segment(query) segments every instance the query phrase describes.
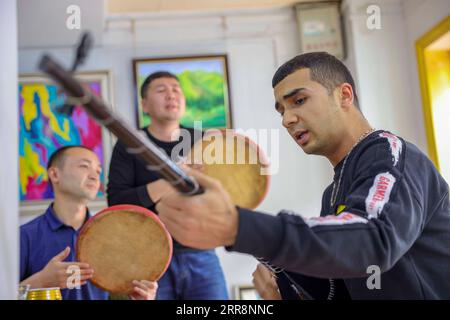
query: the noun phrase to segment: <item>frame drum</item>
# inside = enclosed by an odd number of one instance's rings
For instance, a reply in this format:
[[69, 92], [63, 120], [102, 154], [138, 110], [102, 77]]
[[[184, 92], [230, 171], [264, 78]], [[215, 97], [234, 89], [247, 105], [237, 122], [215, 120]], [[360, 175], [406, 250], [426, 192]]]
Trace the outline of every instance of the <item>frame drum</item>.
[[114, 294], [131, 294], [133, 290], [132, 280], [140, 280], [157, 281], [164, 273], [168, 267], [172, 256], [172, 239], [165, 227], [154, 213], [142, 207], [131, 205], [116, 205], [103, 210], [91, 218], [83, 227], [77, 239], [77, 261], [88, 263], [94, 272], [91, 282], [100, 288]]
[[252, 209], [256, 208], [263, 200], [267, 193], [269, 185], [268, 163], [265, 156], [260, 148], [246, 136], [236, 133], [231, 130], [208, 130], [202, 139], [196, 142], [192, 148], [187, 158], [188, 163], [195, 164], [202, 164], [203, 169], [203, 173], [220, 181], [222, 185], [229, 194], [234, 204], [243, 208]]

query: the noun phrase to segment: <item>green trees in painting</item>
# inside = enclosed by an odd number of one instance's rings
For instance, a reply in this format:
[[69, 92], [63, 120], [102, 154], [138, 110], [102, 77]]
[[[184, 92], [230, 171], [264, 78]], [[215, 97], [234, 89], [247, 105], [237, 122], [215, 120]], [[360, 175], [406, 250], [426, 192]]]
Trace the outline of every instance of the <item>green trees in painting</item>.
[[225, 87], [223, 75], [217, 72], [207, 72], [200, 70], [194, 71], [185, 71], [177, 75], [186, 98], [186, 112], [181, 121], [182, 125], [193, 126], [194, 121], [202, 121], [203, 128], [220, 127], [224, 128], [227, 124], [227, 112], [225, 102]]
[[[202, 121], [202, 125], [203, 129], [212, 128], [227, 128], [228, 108], [227, 94], [225, 80], [222, 74], [218, 72], [208, 72], [201, 70], [189, 71], [180, 72], [177, 76], [186, 98], [186, 111], [180, 122], [183, 126], [194, 127], [194, 121]], [[140, 118], [140, 127], [146, 127], [150, 122], [149, 117], [141, 111], [139, 116]], [[139, 76], [139, 89], [145, 79], [145, 76]]]

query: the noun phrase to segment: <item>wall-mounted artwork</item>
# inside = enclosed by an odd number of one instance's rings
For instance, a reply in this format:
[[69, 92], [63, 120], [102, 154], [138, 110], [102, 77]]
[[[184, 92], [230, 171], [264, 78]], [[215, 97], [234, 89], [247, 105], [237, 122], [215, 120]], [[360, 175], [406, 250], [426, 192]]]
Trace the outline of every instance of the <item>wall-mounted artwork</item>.
[[[52, 81], [45, 76], [37, 75], [21, 75], [19, 81], [19, 190], [21, 205], [37, 205], [41, 207], [46, 207], [53, 197], [53, 193], [49, 182], [46, 168], [50, 155], [60, 147], [71, 145], [82, 145], [88, 147], [96, 153], [103, 166], [101, 189], [98, 194], [98, 200], [104, 199], [107, 173], [107, 165], [111, 149], [111, 135], [91, 118], [87, 114], [82, 107], [76, 105], [71, 116], [58, 112], [57, 108], [64, 104], [64, 95]], [[108, 71], [83, 73], [76, 76], [91, 89], [93, 93], [108, 103], [112, 104], [111, 93], [111, 79]]]
[[141, 86], [146, 77], [152, 73], [159, 71], [167, 71], [175, 74], [178, 78], [186, 99], [186, 112], [180, 121], [182, 125], [189, 127], [193, 127], [195, 121], [202, 121], [202, 129], [215, 128], [231, 128], [231, 111], [229, 93], [227, 59], [226, 55], [218, 55], [216, 56], [205, 56], [147, 59], [137, 59], [133, 60], [133, 65], [135, 89], [135, 96], [137, 119], [137, 126], [140, 128], [146, 127], [150, 122], [148, 115], [142, 112], [140, 90]]

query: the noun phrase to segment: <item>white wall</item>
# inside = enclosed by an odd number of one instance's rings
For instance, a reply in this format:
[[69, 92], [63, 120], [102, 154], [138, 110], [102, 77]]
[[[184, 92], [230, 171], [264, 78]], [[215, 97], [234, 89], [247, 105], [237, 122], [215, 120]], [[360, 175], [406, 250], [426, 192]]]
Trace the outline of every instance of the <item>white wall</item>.
[[[406, 56], [408, 63], [408, 69], [407, 73], [411, 90], [410, 91], [412, 106], [420, 117], [417, 117], [416, 123], [416, 127], [422, 136], [421, 144], [424, 151], [428, 151], [424, 126], [422, 106], [422, 102], [415, 47], [416, 41], [444, 19], [450, 14], [450, 0], [410, 0], [403, 3], [404, 15], [406, 30], [407, 55]], [[448, 122], [450, 125], [450, 118]]]
[[17, 123], [18, 116], [17, 95], [17, 29], [16, 0], [2, 0], [0, 4], [0, 42], [2, 46], [0, 53], [0, 106], [1, 110], [0, 125], [0, 143], [2, 147], [2, 155], [0, 159], [0, 272], [0, 300], [7, 299], [16, 299], [17, 295], [18, 281], [18, 183], [17, 175], [18, 171], [18, 145], [17, 134], [18, 130]]
[[[84, 29], [90, 30], [96, 38], [101, 37], [103, 30], [103, 17], [105, 4], [103, 0], [56, 0], [18, 0], [17, 10], [20, 23], [18, 27], [18, 42], [20, 47], [71, 46], [79, 37]], [[81, 29], [72, 29], [72, 24], [78, 19], [72, 19], [74, 11], [73, 5], [75, 5], [80, 14]], [[65, 27], [68, 21], [71, 28]], [[21, 22], [27, 21], [26, 24]]]
[[[375, 127], [388, 129], [414, 143], [424, 152], [428, 152], [425, 132], [415, 50], [415, 41], [450, 13], [450, 0], [377, 0], [373, 1], [359, 0], [345, 0], [342, 7], [346, 18], [347, 36], [349, 43], [349, 56], [354, 74], [358, 84], [362, 109], [369, 120]], [[381, 30], [369, 30], [366, 25], [367, 17], [366, 8], [373, 3], [381, 7]]]
[[368, 30], [366, 23], [368, 16], [366, 9], [369, 3], [365, 0], [360, 1], [346, 1], [343, 8], [349, 21], [349, 31], [348, 35], [352, 44], [351, 50], [354, 57], [354, 63], [359, 86], [361, 104], [364, 113], [373, 126], [390, 130], [408, 139], [419, 142], [423, 145], [423, 138], [420, 132], [416, 129], [419, 124], [417, 119], [421, 115], [411, 109], [411, 104], [408, 61], [404, 58], [408, 53], [405, 36], [406, 28], [403, 17], [402, 2], [398, 0], [382, 1], [371, 1], [370, 4], [378, 4], [381, 9], [381, 30]]

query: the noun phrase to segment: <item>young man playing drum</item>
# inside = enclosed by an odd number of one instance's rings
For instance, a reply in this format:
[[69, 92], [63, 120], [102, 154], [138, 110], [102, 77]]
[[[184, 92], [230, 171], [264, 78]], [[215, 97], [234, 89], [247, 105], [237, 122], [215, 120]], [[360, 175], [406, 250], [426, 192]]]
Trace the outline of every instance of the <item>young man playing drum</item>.
[[[205, 192], [200, 195], [188, 197], [175, 192], [163, 197], [157, 206], [160, 217], [174, 237], [184, 244], [199, 248], [212, 248], [225, 245], [230, 250], [260, 257], [281, 268], [272, 268], [278, 278], [278, 286], [284, 298], [347, 299], [450, 299], [450, 249], [450, 213], [448, 185], [429, 159], [414, 145], [386, 131], [373, 129], [360, 111], [353, 78], [342, 62], [327, 53], [315, 52], [297, 56], [280, 67], [272, 79], [277, 111], [281, 116], [283, 125], [305, 153], [324, 156], [329, 160], [335, 172], [333, 181], [323, 194], [321, 217], [307, 219], [286, 210], [274, 216], [235, 207], [219, 182], [193, 170], [188, 173], [197, 179]], [[255, 282], [265, 297], [279, 298], [273, 281], [268, 280], [263, 268], [255, 274]], [[271, 294], [262, 291], [268, 286]]]
[[[188, 151], [195, 142], [195, 138], [201, 138], [202, 134], [192, 129], [181, 127], [179, 121], [185, 110], [185, 98], [176, 76], [168, 72], [157, 72], [148, 76], [141, 87], [142, 107], [143, 111], [149, 115], [151, 119], [150, 125], [143, 129], [143, 133], [155, 144], [176, 162], [187, 156], [183, 151]], [[219, 260], [214, 250], [200, 250], [184, 246], [177, 242], [175, 237], [174, 242], [173, 258], [167, 271], [158, 282], [158, 287], [157, 299], [172, 300], [184, 300], [227, 299], [228, 295], [224, 277]], [[124, 204], [135, 204], [155, 211], [155, 205], [167, 191], [172, 191], [167, 186], [156, 168], [150, 168], [134, 154], [128, 152], [123, 144], [119, 140], [114, 149], [110, 164], [108, 188], [107, 192], [109, 205]]]
[[[86, 263], [75, 262], [74, 247], [79, 230], [90, 217], [87, 205], [90, 200], [94, 200], [100, 187], [100, 181], [101, 165], [95, 153], [89, 149], [81, 146], [67, 146], [59, 149], [53, 153], [48, 162], [48, 174], [54, 193], [54, 200], [45, 213], [24, 225], [20, 229], [20, 276], [21, 284], [29, 284], [32, 288], [39, 288], [60, 287], [63, 300], [101, 300], [109, 298], [109, 294], [94, 285], [89, 281], [95, 271]], [[134, 281], [134, 293], [130, 295], [130, 299], [145, 300], [151, 300], [155, 298], [157, 287], [157, 282], [141, 281]], [[69, 267], [80, 269], [79, 288], [68, 289], [72, 284], [76, 287], [76, 279], [69, 279], [72, 273], [67, 271]]]

